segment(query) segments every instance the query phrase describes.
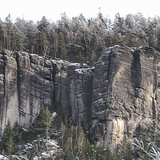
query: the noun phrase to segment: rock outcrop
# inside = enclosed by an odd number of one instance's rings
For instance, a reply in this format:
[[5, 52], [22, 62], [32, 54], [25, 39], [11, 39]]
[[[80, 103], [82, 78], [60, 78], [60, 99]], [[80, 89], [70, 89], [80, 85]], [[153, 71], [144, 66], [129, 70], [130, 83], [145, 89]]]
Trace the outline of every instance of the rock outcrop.
[[96, 141], [96, 143], [105, 147], [110, 147], [112, 150], [116, 148], [117, 144], [121, 143], [124, 137], [131, 139], [135, 136], [140, 134], [145, 131], [155, 132], [156, 128], [156, 124], [159, 120], [159, 80], [159, 67], [160, 63], [159, 58], [159, 53], [152, 48], [144, 47], [139, 48], [135, 49], [126, 47], [115, 46], [106, 49], [101, 55], [95, 67], [93, 86], [93, 98], [92, 115], [92, 119], [91, 136], [93, 141]]
[[[92, 94], [93, 72], [93, 68], [89, 69], [86, 65], [82, 64], [69, 63], [68, 61], [60, 60], [45, 59], [42, 57], [35, 54], [29, 54], [25, 52], [12, 52], [7, 51], [0, 53], [0, 115], [0, 134], [2, 133], [8, 120], [10, 120], [12, 125], [17, 121], [21, 125], [24, 127], [29, 127], [33, 122], [43, 107], [48, 106], [54, 111], [56, 111], [63, 116], [70, 119], [74, 124], [78, 124], [80, 120], [83, 124], [84, 128], [89, 129], [88, 117], [91, 121], [91, 110]], [[81, 70], [81, 73], [77, 72], [76, 68], [77, 69]]]
[[148, 47], [133, 48], [129, 48], [125, 46], [114, 46], [107, 49], [101, 53], [101, 55], [94, 68], [89, 68], [86, 64], [72, 63], [62, 60], [45, 59], [37, 55], [24, 52], [14, 52], [14, 53], [7, 51], [0, 53], [0, 133], [2, 133], [9, 118], [11, 120], [12, 126], [16, 121], [21, 125], [28, 127], [32, 124], [35, 118], [43, 107], [47, 105], [51, 107], [52, 110], [60, 113], [64, 117], [68, 118], [70, 123], [74, 125], [81, 124], [86, 132], [89, 133], [91, 141], [96, 143], [105, 147], [110, 147], [112, 150], [116, 148], [117, 144], [121, 143], [125, 137], [131, 139], [135, 136], [140, 134], [145, 131], [149, 131], [150, 134], [155, 133], [157, 129], [157, 123], [159, 122], [160, 98], [159, 76], [160, 74], [160, 61], [159, 59], [160, 53], [153, 49]]
[[93, 84], [93, 78], [94, 68], [85, 68], [88, 66], [84, 66], [84, 64], [83, 63], [80, 67], [80, 64], [71, 64], [68, 69], [69, 69], [68, 75], [70, 80], [70, 93], [70, 97], [71, 115], [72, 124], [75, 125], [81, 124], [85, 131], [88, 131], [90, 126], [92, 114], [92, 107], [91, 109], [92, 103], [92, 94], [93, 88], [92, 90]]
[[33, 54], [29, 54], [24, 52], [16, 52], [14, 53], [7, 51], [0, 54], [1, 67], [0, 74], [1, 79], [0, 84], [1, 88], [0, 109], [1, 110], [0, 115], [0, 122], [1, 134], [6, 124], [9, 119], [13, 125], [16, 121], [22, 126], [27, 127], [31, 125], [35, 118], [39, 113], [40, 109], [46, 105], [50, 106], [53, 102], [52, 103], [53, 87], [53, 69], [52, 64], [49, 60], [45, 60], [43, 58]]

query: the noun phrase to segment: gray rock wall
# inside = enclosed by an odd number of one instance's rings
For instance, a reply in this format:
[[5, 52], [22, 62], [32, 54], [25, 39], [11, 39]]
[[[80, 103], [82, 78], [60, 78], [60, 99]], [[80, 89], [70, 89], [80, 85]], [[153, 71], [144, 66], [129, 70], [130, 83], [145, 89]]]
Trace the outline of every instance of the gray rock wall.
[[91, 120], [92, 114], [92, 104], [93, 80], [94, 68], [83, 68], [84, 66], [82, 65], [81, 67], [76, 65], [77, 64], [73, 64], [69, 66], [69, 70], [68, 73], [70, 81], [70, 88], [69, 86], [70, 92], [70, 98], [71, 116], [72, 123], [75, 125], [81, 124], [85, 131], [88, 131], [90, 127]]
[[28, 53], [22, 52], [16, 52], [14, 53], [7, 51], [0, 53], [0, 91], [1, 89], [0, 98], [0, 133], [2, 133], [8, 120], [10, 120], [12, 125], [17, 121], [21, 125], [24, 127], [29, 127], [33, 122], [36, 117], [39, 113], [42, 108], [47, 105], [50, 106], [52, 105], [53, 101], [52, 97], [54, 88], [53, 87], [53, 69], [51, 61], [42, 59], [43, 58], [33, 54], [29, 55]]
[[158, 122], [159, 108], [159, 82], [158, 78], [159, 72], [159, 65], [158, 52], [150, 48], [144, 47], [137, 49], [132, 49], [125, 47], [115, 46], [107, 49], [103, 52], [97, 63], [95, 67], [95, 71], [93, 85], [92, 125], [91, 130], [91, 139], [97, 143], [97, 145], [102, 145], [105, 147], [110, 147], [110, 149], [115, 150], [118, 144], [120, 144], [123, 140], [124, 136], [130, 138], [128, 139], [133, 139], [134, 136], [149, 131], [152, 133], [156, 130], [156, 122]]
[[[86, 71], [82, 73], [75, 72], [74, 70], [83, 67], [78, 64], [78, 67], [74, 68], [73, 73], [70, 72], [69, 66], [75, 65], [67, 61], [59, 60], [47, 60], [40, 56], [33, 54], [29, 54], [25, 52], [13, 52], [6, 51], [0, 54], [0, 118], [0, 134], [2, 133], [8, 120], [10, 120], [12, 125], [17, 121], [21, 125], [24, 127], [29, 127], [33, 122], [39, 113], [42, 108], [46, 106], [50, 106], [52, 111], [56, 111], [65, 118], [73, 119], [73, 124], [81, 123], [87, 131], [89, 128], [89, 123], [88, 118], [91, 119], [92, 86], [93, 80], [93, 74], [92, 69], [87, 68], [81, 69]], [[74, 102], [76, 103], [71, 102], [73, 97], [75, 97]], [[72, 83], [74, 83], [74, 91]], [[78, 91], [80, 87], [82, 90]], [[75, 120], [75, 113], [77, 118]]]
[[11, 123], [13, 124], [14, 122], [19, 120], [18, 112], [19, 113], [18, 101], [18, 97], [17, 80], [17, 69], [16, 60], [11, 56], [11, 52], [6, 53], [8, 54], [1, 53], [3, 54], [0, 54], [0, 63], [1, 61], [0, 68], [0, 75], [1, 79], [0, 83], [1, 89], [0, 87], [1, 92], [0, 97], [1, 102], [0, 103], [0, 130], [3, 130], [7, 121], [8, 121], [8, 117], [12, 117]]
[[114, 46], [107, 49], [101, 53], [101, 55], [94, 68], [88, 68], [86, 64], [72, 63], [61, 60], [47, 60], [37, 55], [23, 52], [16, 52], [14, 53], [7, 51], [0, 53], [0, 133], [2, 133], [6, 123], [10, 118], [12, 125], [17, 121], [21, 125], [25, 127], [29, 127], [44, 106], [50, 106], [53, 111], [57, 111], [62, 116], [63, 119], [68, 118], [71, 124], [75, 125], [80, 124], [82, 125], [85, 131], [89, 131], [89, 135], [92, 141], [102, 146], [115, 150], [118, 144], [122, 142], [124, 137], [128, 137], [131, 141], [135, 135], [139, 135], [147, 130], [151, 135], [157, 131], [157, 123], [159, 123], [160, 107], [160, 83], [159, 79], [160, 71], [160, 62], [159, 58], [160, 54], [152, 48], [145, 47], [137, 48], [129, 48], [125, 46]]

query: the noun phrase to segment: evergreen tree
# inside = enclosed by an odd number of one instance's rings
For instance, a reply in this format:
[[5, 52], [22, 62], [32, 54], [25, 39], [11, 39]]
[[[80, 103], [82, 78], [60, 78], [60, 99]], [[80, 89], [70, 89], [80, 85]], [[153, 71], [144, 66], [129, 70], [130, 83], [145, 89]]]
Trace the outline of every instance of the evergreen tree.
[[12, 50], [11, 49], [11, 33], [13, 24], [11, 19], [11, 15], [10, 14], [6, 17], [5, 22], [5, 27], [4, 25], [5, 29], [5, 35], [4, 33], [5, 39], [5, 45], [6, 49]]
[[47, 106], [46, 109], [43, 111], [42, 116], [42, 124], [43, 124], [45, 128], [45, 132], [46, 138], [47, 140], [49, 138], [49, 134], [51, 125], [52, 125], [53, 119], [52, 115]]
[[37, 53], [37, 47], [38, 49], [37, 45], [38, 47], [37, 42], [37, 38], [38, 40], [37, 36], [39, 31], [38, 30], [36, 26], [33, 21], [29, 21], [26, 25], [27, 31], [26, 30], [27, 44], [27, 48], [25, 49], [29, 50], [30, 53]]
[[1, 140], [1, 151], [3, 150], [6, 152], [4, 153], [11, 154], [14, 152], [14, 147], [13, 134], [13, 130], [10, 122], [8, 119], [8, 122], [5, 128], [2, 139]]
[[13, 138], [15, 145], [16, 148], [19, 144], [23, 144], [24, 142], [23, 134], [22, 127], [17, 123], [19, 122], [15, 122], [14, 126], [13, 127]]
[[62, 32], [60, 32], [59, 35], [59, 53], [62, 59], [63, 58], [65, 58], [63, 57], [67, 55], [67, 51], [65, 42], [64, 37]]
[[64, 140], [63, 147], [64, 152], [65, 154], [64, 159], [67, 160], [73, 160], [77, 159], [82, 160], [117, 160], [117, 159], [116, 155], [112, 154], [109, 150], [110, 149], [105, 149], [102, 147], [98, 147], [94, 145], [91, 145], [91, 144], [85, 134], [82, 127], [79, 125], [77, 126], [65, 126], [67, 127], [65, 132], [63, 140]]
[[38, 35], [38, 42], [37, 42], [39, 47], [38, 52], [38, 54], [41, 53], [39, 54], [45, 57], [45, 55], [46, 55], [49, 43], [49, 40], [48, 42], [47, 37], [45, 33], [41, 32], [39, 32]]
[[36, 135], [39, 135], [47, 137], [46, 138], [47, 140], [52, 133], [53, 131], [53, 117], [51, 113], [48, 108], [47, 106], [40, 114], [35, 121], [35, 125], [34, 128]]
[[37, 28], [38, 28], [40, 32], [45, 33], [47, 35], [49, 32], [50, 28], [50, 24], [44, 15], [41, 20], [41, 22], [40, 20], [37, 24]]

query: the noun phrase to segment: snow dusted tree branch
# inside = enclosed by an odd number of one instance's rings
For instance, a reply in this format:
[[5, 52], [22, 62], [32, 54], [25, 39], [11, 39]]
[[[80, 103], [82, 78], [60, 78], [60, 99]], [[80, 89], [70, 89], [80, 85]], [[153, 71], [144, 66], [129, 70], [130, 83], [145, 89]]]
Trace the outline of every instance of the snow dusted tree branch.
[[148, 143], [146, 149], [143, 142], [144, 141], [139, 141], [136, 137], [134, 141], [132, 144], [134, 146], [145, 154], [150, 158], [153, 160], [160, 160], [160, 148], [159, 148], [153, 143], [152, 142]]

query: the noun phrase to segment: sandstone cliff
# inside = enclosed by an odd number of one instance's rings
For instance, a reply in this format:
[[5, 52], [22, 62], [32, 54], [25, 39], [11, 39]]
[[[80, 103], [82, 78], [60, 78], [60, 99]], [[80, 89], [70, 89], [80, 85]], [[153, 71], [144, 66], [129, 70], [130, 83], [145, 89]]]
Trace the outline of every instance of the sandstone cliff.
[[40, 109], [43, 105], [48, 105], [52, 104], [52, 98], [53, 83], [52, 78], [53, 80], [52, 66], [51, 62], [47, 61], [43, 62], [43, 58], [30, 54], [23, 52], [17, 52], [13, 53], [8, 51], [0, 53], [1, 69], [1, 84], [0, 82], [1, 88], [0, 111], [0, 122], [1, 132], [2, 132], [9, 118], [13, 125], [17, 120], [21, 126], [28, 127], [39, 113]]
[[13, 52], [6, 51], [0, 53], [0, 115], [0, 133], [2, 133], [7, 122], [9, 119], [13, 125], [17, 121], [21, 125], [25, 127], [29, 127], [33, 122], [36, 117], [44, 106], [49, 106], [53, 111], [57, 110], [64, 116], [71, 119], [75, 125], [80, 121], [82, 122], [84, 127], [88, 129], [89, 120], [91, 120], [91, 111], [92, 93], [93, 73], [93, 69], [88, 68], [85, 64], [71, 63], [61, 60], [48, 60], [35, 54], [29, 54], [25, 52]]
[[106, 49], [101, 55], [95, 67], [94, 79], [93, 86], [93, 96], [92, 117], [92, 121], [91, 132], [92, 140], [97, 142], [98, 144], [115, 149], [117, 145], [123, 141], [124, 136], [131, 139], [135, 136], [148, 131], [151, 133], [155, 132], [156, 128], [156, 122], [159, 122], [159, 78], [159, 67], [160, 63], [159, 58], [159, 53], [151, 48], [143, 47], [137, 49], [125, 47], [115, 46]]
[[85, 131], [89, 131], [89, 135], [92, 142], [114, 149], [117, 145], [123, 141], [124, 136], [131, 139], [135, 136], [140, 134], [145, 131], [155, 132], [159, 121], [159, 107], [160, 101], [159, 96], [160, 92], [159, 85], [159, 78], [160, 66], [159, 53], [153, 49], [148, 47], [134, 48], [129, 48], [125, 46], [114, 46], [107, 49], [101, 53], [101, 55], [94, 68], [89, 68], [86, 64], [72, 63], [67, 61], [59, 60], [45, 59], [37, 55], [24, 52], [14, 52], [14, 53], [7, 51], [0, 53], [0, 132], [1, 134], [9, 118], [13, 125], [17, 120], [20, 125], [28, 128], [33, 122], [35, 118], [39, 113], [41, 108], [47, 105], [51, 107], [55, 111], [59, 111], [64, 117], [69, 118], [70, 123], [74, 125], [81, 123]]

